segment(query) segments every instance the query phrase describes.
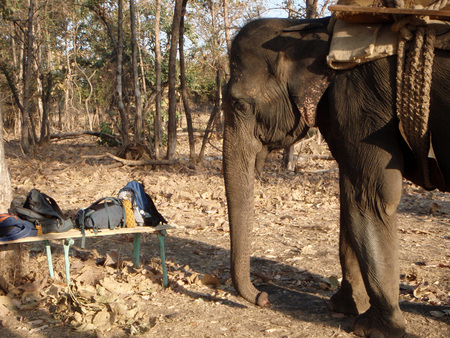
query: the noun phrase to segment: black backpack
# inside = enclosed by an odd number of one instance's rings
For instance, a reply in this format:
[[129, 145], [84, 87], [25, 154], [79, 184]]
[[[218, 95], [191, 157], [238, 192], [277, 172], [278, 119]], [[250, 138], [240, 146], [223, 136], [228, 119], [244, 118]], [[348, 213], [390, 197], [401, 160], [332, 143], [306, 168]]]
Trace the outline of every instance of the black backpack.
[[28, 194], [24, 203], [21, 207], [16, 200], [12, 202], [9, 212], [16, 215], [21, 219], [26, 220], [36, 225], [41, 225], [43, 234], [50, 233], [58, 233], [67, 231], [73, 228], [73, 223], [71, 219], [64, 216], [56, 201], [52, 198], [36, 189], [32, 189]]
[[114, 229], [117, 227], [123, 227], [126, 222], [125, 210], [120, 199], [113, 197], [106, 197], [98, 200], [87, 208], [79, 210], [76, 216], [75, 221], [76, 225], [81, 229], [82, 235], [82, 243], [81, 247], [85, 248], [85, 229], [93, 229], [95, 234], [100, 229]]
[[153, 201], [149, 195], [145, 191], [145, 189], [142, 183], [135, 181], [130, 181], [127, 185], [120, 190], [118, 195], [120, 199], [125, 199], [129, 200], [132, 204], [134, 213], [134, 217], [138, 225], [152, 226], [156, 226], [162, 223], [166, 224], [167, 220], [159, 213]]
[[17, 216], [8, 214], [0, 214], [0, 242], [10, 241], [26, 237], [32, 236], [36, 236], [38, 231], [36, 227], [32, 223], [25, 220], [20, 220]]

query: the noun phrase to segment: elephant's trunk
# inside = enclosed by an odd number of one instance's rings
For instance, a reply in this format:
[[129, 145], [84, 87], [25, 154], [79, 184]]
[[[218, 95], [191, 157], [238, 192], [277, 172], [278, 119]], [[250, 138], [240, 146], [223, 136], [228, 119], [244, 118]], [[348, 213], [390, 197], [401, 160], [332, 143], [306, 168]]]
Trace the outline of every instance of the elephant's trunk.
[[229, 217], [231, 244], [231, 273], [233, 285], [237, 292], [245, 299], [255, 304], [262, 306], [268, 304], [267, 294], [259, 292], [252, 284], [250, 278], [250, 259], [252, 239], [252, 230], [254, 210], [254, 193], [255, 163], [256, 153], [261, 149], [254, 145], [249, 147], [248, 139], [238, 137], [231, 128], [226, 127], [224, 141], [223, 159], [224, 161], [224, 175]]
[[[250, 279], [250, 257], [249, 253], [245, 254], [241, 253], [240, 250], [234, 249], [232, 248], [242, 247], [242, 243], [240, 244], [237, 243], [233, 244], [235, 236], [231, 235], [232, 239], [231, 268], [232, 279], [233, 285], [236, 291], [245, 299], [252, 303], [260, 306], [264, 306], [268, 304], [268, 296], [266, 292], [261, 292], [254, 287]], [[247, 247], [251, 245], [247, 242], [244, 246]]]

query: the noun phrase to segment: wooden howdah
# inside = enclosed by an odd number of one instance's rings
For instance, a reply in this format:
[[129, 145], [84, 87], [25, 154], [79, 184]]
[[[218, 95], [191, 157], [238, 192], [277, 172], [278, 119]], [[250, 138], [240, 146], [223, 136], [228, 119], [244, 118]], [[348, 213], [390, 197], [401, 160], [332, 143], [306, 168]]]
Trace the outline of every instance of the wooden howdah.
[[336, 18], [346, 22], [359, 23], [374, 23], [391, 22], [400, 16], [418, 16], [416, 17], [428, 16], [433, 20], [450, 21], [450, 4], [440, 10], [432, 9], [433, 7], [434, 0], [408, 0], [404, 1], [404, 8], [398, 8], [386, 7], [380, 0], [339, 0], [336, 5], [329, 6], [329, 10], [334, 14]]

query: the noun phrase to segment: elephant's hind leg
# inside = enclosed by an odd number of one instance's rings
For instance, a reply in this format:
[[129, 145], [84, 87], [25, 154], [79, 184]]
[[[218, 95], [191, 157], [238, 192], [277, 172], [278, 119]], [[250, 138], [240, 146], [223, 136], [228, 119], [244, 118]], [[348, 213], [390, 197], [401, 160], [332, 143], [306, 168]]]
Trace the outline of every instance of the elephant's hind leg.
[[349, 233], [349, 229], [345, 226], [341, 226], [340, 233], [339, 253], [342, 270], [343, 278], [340, 288], [337, 293], [332, 296], [329, 303], [329, 310], [350, 315], [357, 315], [366, 311], [369, 307], [369, 298], [366, 291], [359, 266], [357, 258], [351, 243], [351, 237]]
[[[392, 158], [378, 148], [369, 146], [370, 150], [365, 152], [366, 156], [359, 154], [361, 161], [356, 161], [361, 167], [354, 171], [346, 167], [341, 174], [341, 229], [342, 233], [341, 244], [341, 254], [344, 279], [342, 287], [341, 296], [351, 292], [352, 298], [344, 301], [354, 301], [357, 312], [368, 310], [355, 318], [354, 331], [357, 335], [372, 337], [397, 337], [403, 335], [405, 328], [405, 323], [399, 307], [398, 298], [399, 273], [398, 260], [398, 242], [396, 224], [396, 208], [400, 200], [402, 185], [402, 178], [400, 170], [387, 168], [400, 168], [393, 163]], [[369, 300], [368, 304], [361, 285], [363, 280]], [[355, 160], [352, 164], [348, 164], [355, 167]], [[361, 275], [356, 274], [359, 268]]]

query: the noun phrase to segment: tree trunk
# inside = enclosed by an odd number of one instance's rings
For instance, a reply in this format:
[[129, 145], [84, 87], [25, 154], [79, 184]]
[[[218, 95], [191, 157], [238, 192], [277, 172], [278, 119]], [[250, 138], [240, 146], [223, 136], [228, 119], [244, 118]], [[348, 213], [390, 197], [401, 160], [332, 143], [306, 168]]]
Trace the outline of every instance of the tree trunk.
[[212, 21], [213, 39], [213, 46], [214, 67], [216, 70], [216, 100], [215, 105], [217, 105], [217, 109], [216, 116], [214, 120], [216, 129], [216, 131], [222, 134], [223, 130], [222, 131], [223, 125], [221, 115], [221, 92], [222, 88], [221, 84], [220, 71], [222, 67], [220, 60], [220, 54], [218, 50], [219, 32], [219, 28], [217, 22], [217, 10], [215, 2], [212, 0], [210, 2], [210, 8]]
[[40, 142], [48, 142], [50, 139], [50, 134], [49, 111], [49, 101], [51, 96], [51, 92], [53, 85], [53, 77], [51, 71], [46, 75], [42, 75], [42, 82], [43, 86], [42, 97], [42, 103], [43, 107], [41, 127]]
[[228, 55], [230, 54], [231, 46], [231, 42], [230, 25], [229, 21], [228, 4], [228, 0], [223, 0], [224, 18], [224, 25], [225, 33], [227, 48]]
[[[145, 75], [144, 62], [142, 56], [142, 49], [141, 44], [137, 44], [138, 49], [139, 61], [139, 66], [141, 73], [141, 84], [142, 92], [144, 96], [144, 98], [147, 98], [147, 90], [146, 86]], [[140, 16], [138, 10], [137, 17], [137, 23], [138, 25], [136, 34], [137, 36], [137, 40], [140, 41], [141, 39], [141, 32], [142, 32]]]
[[22, 117], [21, 144], [23, 149], [26, 153], [28, 151], [30, 146], [34, 143], [32, 137], [30, 133], [30, 128], [29, 123], [32, 122], [30, 108], [30, 91], [31, 69], [32, 52], [33, 30], [33, 11], [34, 5], [33, 0], [30, 0], [29, 4], [28, 17], [28, 27], [26, 41], [26, 52], [24, 53], [23, 68], [23, 95], [22, 106], [23, 104]]
[[140, 89], [138, 70], [137, 55], [137, 47], [136, 28], [136, 24], [135, 5], [134, 0], [130, 0], [130, 12], [131, 28], [132, 60], [133, 78], [136, 110], [135, 113], [135, 138], [138, 142], [142, 142], [143, 138], [143, 110], [142, 99]]
[[67, 123], [69, 114], [69, 110], [71, 98], [70, 94], [72, 86], [72, 71], [71, 67], [69, 47], [70, 43], [69, 41], [69, 37], [65, 36], [64, 45], [65, 68], [64, 89], [64, 107], [62, 116], [60, 118], [60, 129], [62, 129], [63, 125], [67, 128]]
[[310, 19], [311, 18], [318, 18], [318, 13], [317, 8], [318, 4], [318, 0], [306, 0], [306, 18]]
[[117, 75], [116, 88], [118, 105], [118, 109], [120, 114], [122, 125], [120, 130], [122, 138], [122, 144], [125, 150], [129, 143], [128, 132], [128, 126], [129, 124], [128, 119], [123, 101], [122, 90], [123, 92], [122, 79], [122, 71], [123, 49], [123, 0], [118, 0], [118, 35], [117, 58]]
[[1, 100], [0, 102], [0, 212], [2, 213], [6, 212], [10, 205], [12, 198], [12, 191], [11, 187], [10, 174], [7, 165], [5, 157], [4, 147], [3, 140], [3, 117], [2, 113]]
[[[216, 70], [216, 95], [215, 100], [214, 107], [211, 114], [209, 119], [207, 125], [203, 138], [201, 149], [199, 154], [199, 158], [200, 162], [203, 159], [207, 141], [208, 141], [211, 130], [211, 126], [216, 119], [217, 122], [217, 116], [220, 116], [221, 98], [221, 90], [220, 69], [220, 65], [218, 59], [218, 55], [216, 46], [217, 46], [217, 39], [216, 15], [216, 10], [215, 6], [214, 1], [209, 1], [209, 5], [211, 14], [213, 35], [213, 65]], [[218, 123], [221, 125], [221, 122]]]
[[161, 4], [161, 0], [156, 0], [155, 27], [155, 71], [156, 81], [155, 86], [156, 90], [155, 105], [154, 128], [154, 147], [155, 155], [156, 159], [160, 159], [161, 155], [160, 151], [161, 147], [162, 132], [161, 119], [161, 92], [162, 88], [161, 81], [161, 60], [160, 31]]
[[190, 160], [191, 164], [195, 166], [196, 161], [194, 132], [193, 128], [192, 117], [189, 105], [188, 95], [186, 87], [185, 65], [184, 52], [184, 16], [186, 12], [186, 8], [187, 0], [183, 0], [183, 6], [181, 18], [180, 29], [179, 45], [180, 63], [180, 86], [184, 109], [186, 117], [187, 126], [188, 132], [190, 155]]
[[[0, 213], [6, 213], [12, 200], [12, 192], [10, 175], [5, 157], [3, 138], [3, 120], [1, 103], [0, 99]], [[14, 277], [16, 273], [16, 269], [19, 264], [19, 271], [23, 256], [20, 250], [20, 244], [11, 244], [9, 245], [2, 245], [0, 249], [0, 259], [2, 263], [0, 266], [0, 276], [9, 283], [14, 283]]]
[[203, 138], [201, 149], [199, 155], [199, 162], [203, 159], [207, 141], [208, 141], [211, 130], [211, 127], [216, 117], [220, 110], [220, 90], [221, 86], [220, 79], [220, 72], [221, 71], [217, 70], [216, 77], [216, 95], [214, 107], [211, 114], [207, 124]]
[[183, 0], [176, 0], [173, 19], [171, 37], [171, 42], [169, 58], [169, 77], [168, 75], [169, 89], [168, 119], [168, 136], [167, 155], [167, 159], [173, 159], [175, 154], [177, 134], [177, 123], [176, 108], [177, 104], [176, 95], [176, 60], [180, 26]]

